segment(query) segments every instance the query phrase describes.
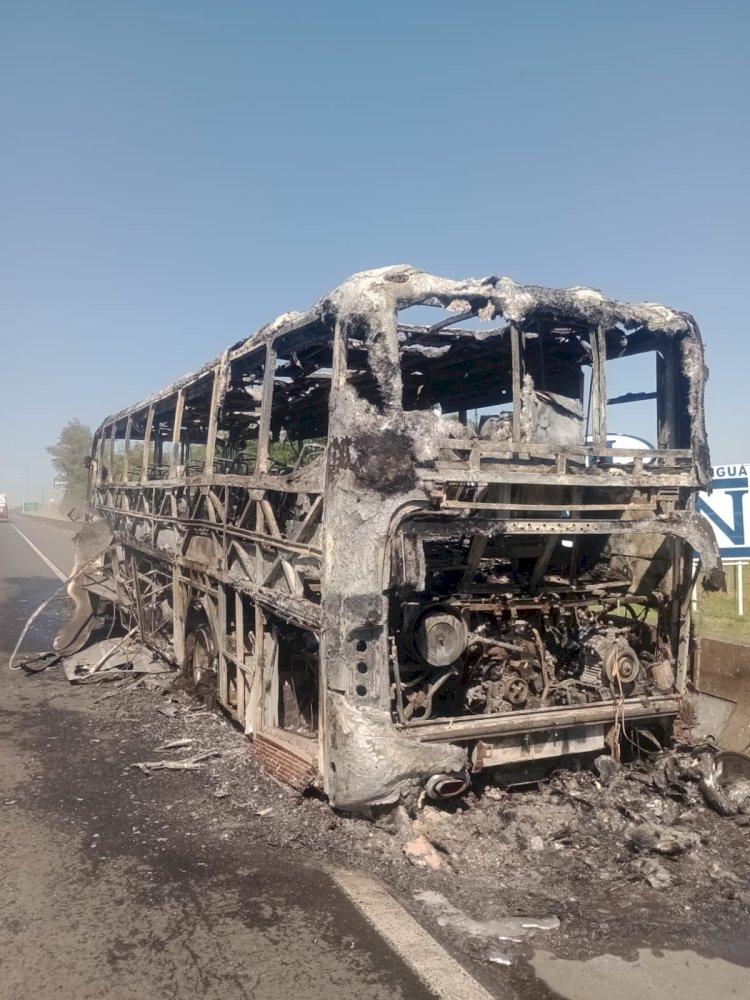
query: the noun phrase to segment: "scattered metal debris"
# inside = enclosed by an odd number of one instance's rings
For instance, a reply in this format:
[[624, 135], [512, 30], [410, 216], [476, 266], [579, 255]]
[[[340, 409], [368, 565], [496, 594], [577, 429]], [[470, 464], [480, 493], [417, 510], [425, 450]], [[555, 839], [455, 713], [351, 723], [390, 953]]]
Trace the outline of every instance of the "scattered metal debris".
[[95, 703], [99, 703], [113, 697], [118, 694], [122, 694], [132, 690], [144, 684], [147, 678], [145, 674], [140, 674], [128, 683], [119, 682], [117, 678], [113, 678], [115, 689], [108, 692], [96, 699]]
[[511, 957], [505, 953], [493, 948], [487, 950], [486, 958], [489, 962], [498, 965], [509, 966], [513, 963]]
[[750, 814], [750, 757], [744, 754], [729, 751], [719, 753], [714, 757], [709, 759], [706, 763], [700, 785], [705, 798], [716, 811], [725, 816], [734, 816], [739, 813]]
[[28, 657], [19, 662], [18, 667], [28, 674], [32, 674], [39, 673], [59, 663], [63, 658], [62, 654], [56, 653], [53, 651], [45, 651]]
[[139, 769], [149, 777], [154, 771], [166, 770], [197, 770], [202, 768], [204, 762], [210, 758], [221, 756], [221, 750], [215, 748], [197, 753], [190, 758], [179, 760], [164, 760], [141, 762], [135, 762], [131, 766]]
[[424, 890], [415, 893], [415, 899], [429, 907], [436, 915], [436, 921], [439, 926], [444, 926], [470, 937], [517, 943], [534, 936], [537, 931], [551, 932], [560, 928], [560, 919], [556, 916], [539, 918], [516, 916], [479, 920], [470, 917], [455, 906], [441, 893], [431, 890]]
[[177, 739], [163, 743], [157, 747], [157, 751], [164, 751], [172, 749], [179, 749], [188, 748], [192, 746], [194, 740], [187, 738]]
[[88, 646], [63, 660], [63, 669], [68, 680], [73, 684], [94, 683], [130, 677], [139, 674], [167, 674], [173, 672], [173, 667], [154, 652], [132, 638], [132, 633], [128, 633], [124, 638], [108, 639]]

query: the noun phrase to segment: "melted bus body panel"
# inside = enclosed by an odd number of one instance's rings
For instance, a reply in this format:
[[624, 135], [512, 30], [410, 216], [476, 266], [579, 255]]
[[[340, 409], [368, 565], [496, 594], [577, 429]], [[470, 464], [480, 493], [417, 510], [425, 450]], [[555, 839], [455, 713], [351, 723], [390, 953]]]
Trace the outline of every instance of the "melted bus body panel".
[[[707, 586], [722, 587], [721, 565], [712, 532], [695, 510], [695, 497], [711, 475], [702, 413], [705, 371], [700, 333], [691, 316], [655, 304], [619, 304], [590, 289], [557, 290], [518, 285], [505, 278], [453, 281], [401, 266], [356, 275], [305, 314], [288, 314], [161, 393], [104, 421], [94, 437], [90, 506], [113, 535], [100, 568], [85, 581], [92, 600], [114, 603], [124, 623], [183, 669], [196, 688], [212, 693], [246, 729], [268, 769], [297, 788], [317, 783], [336, 807], [364, 812], [425, 790], [436, 797], [461, 793], [473, 774], [491, 768], [509, 776], [556, 757], [617, 747], [623, 732], [668, 729], [691, 667], [690, 612], [694, 552], [701, 557]], [[645, 449], [607, 425], [611, 407], [632, 402], [653, 404], [655, 448]], [[623, 358], [652, 363], [655, 390], [611, 396], [606, 382]], [[415, 306], [440, 316], [429, 323], [406, 322]]]

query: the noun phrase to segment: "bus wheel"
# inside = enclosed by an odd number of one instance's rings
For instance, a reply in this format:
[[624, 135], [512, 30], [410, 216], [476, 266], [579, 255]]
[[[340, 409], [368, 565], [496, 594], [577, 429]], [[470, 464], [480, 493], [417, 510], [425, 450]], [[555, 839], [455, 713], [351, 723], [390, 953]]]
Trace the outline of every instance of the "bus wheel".
[[200, 626], [193, 629], [187, 636], [185, 646], [184, 675], [189, 684], [199, 693], [204, 694], [215, 691], [217, 680], [217, 672], [216, 668], [217, 658], [215, 645], [211, 631], [207, 626]]

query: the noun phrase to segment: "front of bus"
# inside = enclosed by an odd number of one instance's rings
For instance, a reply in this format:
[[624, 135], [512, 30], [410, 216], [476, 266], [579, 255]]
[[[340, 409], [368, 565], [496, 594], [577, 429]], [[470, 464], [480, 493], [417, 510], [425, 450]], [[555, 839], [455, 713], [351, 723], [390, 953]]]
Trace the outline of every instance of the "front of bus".
[[[326, 491], [322, 668], [325, 685], [324, 785], [334, 805], [361, 810], [408, 799], [423, 790], [435, 798], [458, 795], [477, 777], [526, 782], [560, 759], [609, 751], [618, 757], [622, 744], [663, 743], [678, 712], [690, 661], [689, 607], [696, 553], [701, 554], [708, 585], [721, 586], [721, 569], [713, 536], [693, 504], [709, 468], [702, 414], [703, 373], [701, 340], [691, 317], [652, 305], [624, 306], [586, 288], [563, 291], [516, 285], [504, 278], [452, 283], [405, 267], [358, 275], [335, 293], [337, 358], [331, 402]], [[656, 449], [607, 448], [608, 378], [619, 360], [637, 357], [654, 362], [654, 400]], [[404, 322], [404, 311], [418, 305], [443, 309], [442, 317], [422, 325]]]

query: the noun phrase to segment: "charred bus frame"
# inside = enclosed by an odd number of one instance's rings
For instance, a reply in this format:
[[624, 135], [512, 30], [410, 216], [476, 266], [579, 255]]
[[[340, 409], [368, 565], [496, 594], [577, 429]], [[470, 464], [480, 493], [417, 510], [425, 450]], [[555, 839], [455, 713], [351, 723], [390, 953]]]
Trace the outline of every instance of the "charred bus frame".
[[[217, 698], [253, 738], [265, 765], [293, 785], [318, 784], [336, 807], [364, 811], [426, 789], [433, 796], [460, 794], [475, 773], [495, 766], [515, 774], [556, 756], [615, 748], [622, 733], [667, 727], [676, 715], [691, 666], [690, 605], [694, 551], [701, 555], [706, 585], [722, 586], [721, 565], [712, 533], [693, 508], [711, 473], [702, 411], [705, 374], [701, 336], [691, 316], [658, 305], [614, 303], [591, 289], [555, 290], [517, 284], [505, 278], [453, 281], [399, 266], [357, 274], [306, 313], [285, 315], [191, 376], [106, 420], [96, 432], [91, 465], [90, 507], [111, 533], [98, 569], [87, 572], [79, 617], [110, 602], [127, 625]], [[650, 450], [607, 446], [607, 373], [616, 360], [649, 352], [656, 358], [656, 389], [624, 398], [655, 400], [657, 446]], [[406, 311], [419, 305], [443, 310], [437, 322], [408, 324]]]

